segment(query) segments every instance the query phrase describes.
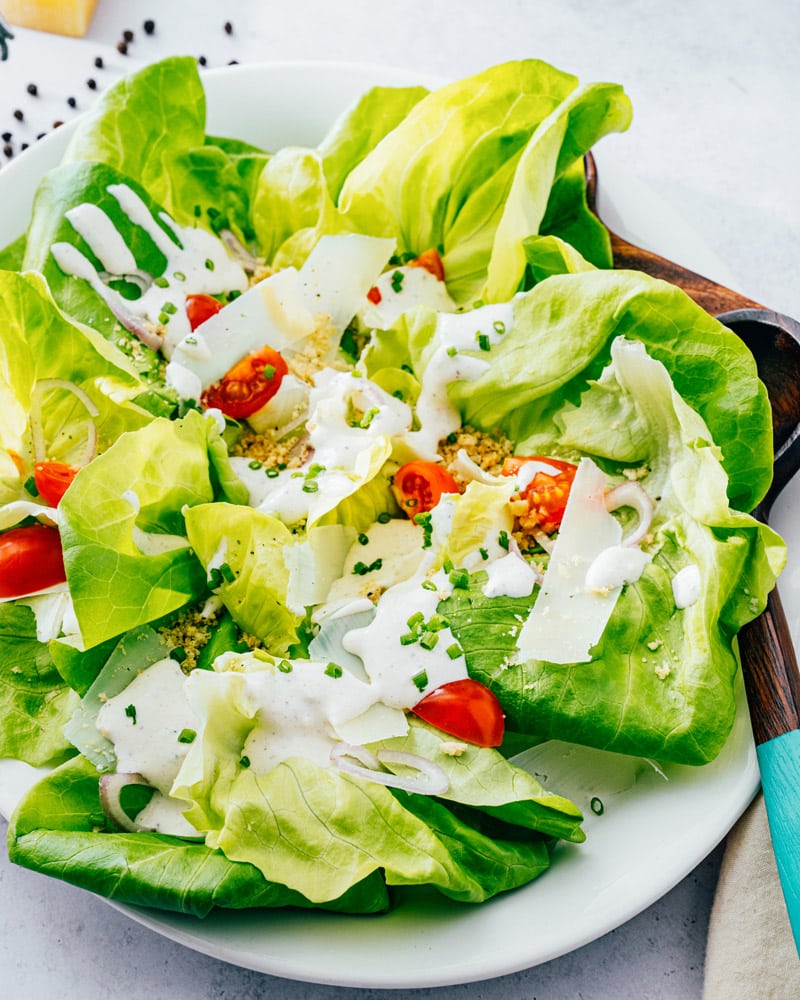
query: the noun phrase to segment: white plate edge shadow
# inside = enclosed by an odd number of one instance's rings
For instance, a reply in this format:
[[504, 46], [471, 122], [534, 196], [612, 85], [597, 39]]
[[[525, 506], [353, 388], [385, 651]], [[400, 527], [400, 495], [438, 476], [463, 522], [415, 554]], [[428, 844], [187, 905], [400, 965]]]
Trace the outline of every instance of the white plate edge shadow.
[[[758, 787], [758, 771], [741, 683], [735, 730], [717, 761], [701, 769], [674, 768], [669, 784], [647, 768], [631, 777], [631, 762], [598, 753], [603, 778], [573, 793], [587, 813], [588, 843], [580, 848], [562, 848], [552, 870], [530, 885], [476, 907], [427, 900], [419, 910], [402, 895], [399, 907], [383, 917], [351, 917], [312, 911], [218, 912], [205, 920], [109, 904], [158, 933], [198, 951], [247, 968], [291, 979], [342, 986], [382, 988], [430, 987], [477, 981], [535, 966], [580, 947], [630, 919], [669, 891], [717, 845], [746, 807]], [[416, 71], [348, 63], [280, 63], [262, 66], [244, 65], [209, 72], [205, 78], [209, 93], [208, 132], [233, 135], [274, 148], [288, 142], [316, 142], [349, 100], [374, 83], [438, 85], [442, 80]], [[620, 232], [703, 273], [731, 283], [723, 263], [661, 199], [622, 165], [618, 150], [625, 138], [611, 135], [597, 150], [600, 215]], [[0, 192], [12, 186], [17, 192], [13, 213], [0, 222], [0, 248], [21, 233], [27, 219], [37, 179], [58, 160], [74, 128], [70, 124], [52, 134], [0, 172]], [[6, 816], [31, 775], [24, 764], [0, 761], [0, 808]], [[253, 128], [252, 97], [256, 83], [281, 113]], [[596, 817], [587, 806], [591, 795], [604, 800], [605, 812]], [[313, 115], [301, 103], [314, 97]], [[643, 842], [649, 844], [644, 858], [639, 857]], [[554, 790], [571, 793], [553, 780]], [[291, 106], [301, 105], [299, 120]]]

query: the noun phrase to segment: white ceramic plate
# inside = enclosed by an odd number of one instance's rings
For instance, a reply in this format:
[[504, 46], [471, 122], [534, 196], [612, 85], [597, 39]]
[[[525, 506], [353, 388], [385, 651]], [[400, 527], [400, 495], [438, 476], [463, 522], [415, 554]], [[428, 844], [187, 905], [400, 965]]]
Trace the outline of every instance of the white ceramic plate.
[[[553, 743], [527, 755], [527, 764], [557, 790], [571, 797], [586, 812], [586, 845], [559, 847], [552, 869], [531, 885], [479, 906], [455, 905], [434, 893], [399, 891], [397, 907], [385, 917], [351, 917], [311, 911], [218, 912], [203, 920], [128, 907], [118, 908], [158, 933], [207, 954], [244, 967], [294, 979], [345, 986], [411, 988], [475, 981], [516, 971], [552, 959], [593, 940], [639, 913], [687, 875], [722, 839], [750, 801], [758, 785], [758, 770], [744, 698], [740, 689], [738, 718], [730, 739], [715, 763], [702, 768], [670, 766], [663, 775], [644, 762]], [[207, 73], [208, 132], [239, 137], [270, 150], [288, 144], [314, 145], [351, 101], [371, 84], [439, 83], [404, 71], [369, 65], [293, 64], [242, 66]], [[723, 264], [682, 221], [647, 188], [620, 167], [602, 147], [599, 154], [600, 212], [609, 225], [639, 243], [720, 280], [728, 280]], [[65, 125], [0, 172], [0, 247], [17, 237], [26, 226], [34, 191], [41, 175], [58, 162], [72, 129]], [[0, 762], [0, 808], [7, 816], [31, 772], [15, 762]], [[791, 569], [783, 601], [798, 620], [800, 588]], [[800, 490], [794, 489], [777, 511], [787, 526], [800, 500]]]

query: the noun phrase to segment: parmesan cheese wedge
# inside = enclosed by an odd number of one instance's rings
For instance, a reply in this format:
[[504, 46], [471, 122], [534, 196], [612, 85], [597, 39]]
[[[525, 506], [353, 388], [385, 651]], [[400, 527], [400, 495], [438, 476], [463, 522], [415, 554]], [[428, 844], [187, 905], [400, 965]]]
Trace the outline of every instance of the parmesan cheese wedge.
[[621, 525], [606, 509], [604, 497], [607, 486], [606, 476], [591, 459], [583, 458], [576, 473], [558, 536], [535, 604], [519, 635], [515, 663], [534, 659], [557, 663], [577, 663], [591, 661], [591, 650], [601, 638], [622, 587], [611, 588], [605, 593], [590, 590], [586, 583], [587, 571], [601, 553], [620, 542], [622, 535]]

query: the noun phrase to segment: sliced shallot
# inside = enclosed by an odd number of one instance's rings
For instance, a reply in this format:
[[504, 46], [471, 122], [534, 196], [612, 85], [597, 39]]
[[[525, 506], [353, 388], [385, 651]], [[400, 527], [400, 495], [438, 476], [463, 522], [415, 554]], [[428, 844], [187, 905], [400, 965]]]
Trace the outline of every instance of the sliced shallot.
[[223, 228], [218, 235], [230, 253], [231, 257], [248, 273], [253, 273], [263, 266], [263, 261], [251, 253], [241, 242], [232, 231]]
[[121, 828], [127, 832], [154, 832], [153, 828], [141, 825], [135, 820], [130, 818], [121, 805], [121, 794], [124, 787], [131, 785], [141, 785], [150, 787], [148, 782], [140, 773], [110, 773], [101, 775], [99, 782], [99, 793], [101, 805], [105, 814]]
[[[333, 747], [330, 754], [331, 761], [340, 770], [346, 773], [385, 785], [418, 794], [439, 795], [446, 793], [449, 787], [449, 779], [441, 767], [433, 762], [418, 755], [402, 751], [379, 750], [375, 755], [364, 746], [345, 743], [341, 743]], [[394, 763], [411, 768], [419, 772], [419, 777], [404, 777], [380, 769], [381, 765]]]
[[642, 540], [648, 531], [653, 517], [654, 505], [652, 500], [639, 483], [630, 481], [621, 484], [608, 491], [605, 496], [605, 505], [607, 510], [611, 512], [621, 507], [630, 507], [638, 513], [638, 524], [622, 541], [622, 545], [629, 546], [635, 545]]
[[36, 462], [45, 461], [47, 457], [41, 414], [41, 396], [52, 389], [62, 389], [75, 395], [89, 414], [86, 449], [81, 459], [77, 464], [81, 466], [88, 464], [96, 454], [97, 444], [97, 427], [94, 419], [99, 415], [99, 409], [84, 389], [69, 380], [54, 378], [39, 379], [35, 384], [32, 402], [30, 421], [34, 458]]

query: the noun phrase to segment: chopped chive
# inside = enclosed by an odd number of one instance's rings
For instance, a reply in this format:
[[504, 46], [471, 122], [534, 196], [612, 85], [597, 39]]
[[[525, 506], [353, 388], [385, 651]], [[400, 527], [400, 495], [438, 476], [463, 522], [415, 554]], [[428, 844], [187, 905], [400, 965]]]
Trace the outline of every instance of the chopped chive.
[[449, 357], [453, 357], [457, 356], [458, 352], [456, 346], [451, 346], [447, 348], [446, 352]]
[[251, 764], [250, 758], [244, 755], [240, 759], [239, 764], [244, 768], [250, 768]]
[[[206, 268], [210, 271], [215, 271], [215, 263], [211, 258], [207, 258], [204, 263]], [[210, 209], [209, 214], [210, 216]]]
[[408, 627], [413, 630], [415, 626], [424, 623], [424, 616], [421, 611], [417, 611], [408, 618], [407, 623]]
[[359, 423], [359, 427], [362, 429], [368, 429], [374, 419], [380, 412], [379, 408], [375, 407], [365, 412]]
[[174, 315], [177, 311], [177, 306], [172, 302], [169, 301], [163, 304], [163, 311], [170, 315]]
[[175, 660], [176, 662], [181, 663], [185, 661], [187, 657], [186, 651], [181, 647], [176, 647], [171, 650], [169, 655], [171, 659]]
[[507, 531], [501, 530], [498, 537], [498, 543], [501, 547], [507, 551], [509, 550], [510, 541], [509, 536]]
[[184, 343], [188, 345], [196, 345], [198, 342], [196, 336], [189, 334], [184, 339]]
[[225, 582], [232, 583], [235, 579], [235, 573], [228, 563], [224, 563], [219, 567], [221, 575]]
[[367, 534], [362, 532], [358, 536], [358, 542], [363, 546], [369, 544], [369, 538]]
[[159, 276], [154, 279], [154, 283], [157, 287], [164, 288], [169, 287], [169, 282], [167, 278], [163, 276]]
[[428, 684], [428, 676], [426, 671], [424, 669], [412, 677], [412, 681], [417, 689], [422, 692]]
[[439, 641], [439, 635], [434, 631], [427, 631], [422, 634], [419, 641], [421, 646], [428, 651], [432, 651]]
[[377, 518], [377, 522], [381, 524], [385, 524], [389, 523], [392, 519], [390, 514], [386, 512], [381, 512]]
[[263, 464], [261, 461], [253, 459], [248, 463], [248, 467], [252, 470], [257, 470], [263, 468]]
[[410, 645], [416, 642], [418, 638], [418, 636], [412, 632], [411, 632], [400, 635], [400, 641], [401, 645]]
[[195, 730], [187, 728], [184, 728], [178, 736], [178, 742], [184, 744], [191, 744], [196, 738], [197, 734]]
[[262, 376], [264, 380], [268, 381], [272, 380], [275, 374], [276, 368], [272, 365], [265, 365], [265, 366], [262, 372]]
[[421, 587], [429, 591], [436, 591], [437, 589], [436, 585], [433, 581], [429, 580], [425, 580], [421, 583]]
[[404, 275], [400, 270], [396, 270], [392, 273], [391, 280], [391, 285], [392, 289], [395, 293], [399, 293], [401, 291], [404, 279]]
[[125, 715], [133, 721], [131, 722], [135, 725], [137, 721], [137, 712], [136, 708], [133, 704], [129, 704], [125, 709]]
[[503, 335], [506, 331], [506, 326], [504, 322], [499, 320], [495, 320], [493, 324], [493, 328], [498, 335]]
[[444, 559], [443, 566], [444, 571], [449, 574], [453, 571], [454, 567], [452, 562], [449, 557]]
[[479, 550], [482, 560], [486, 561], [489, 557], [489, 552], [485, 547], [481, 547]]
[[170, 315], [165, 311], [163, 311], [159, 314], [158, 321], [161, 325], [167, 325], [170, 320]]
[[457, 432], [452, 432], [447, 435], [446, 440], [448, 444], [452, 445], [456, 444], [458, 440], [458, 436]]
[[433, 614], [427, 622], [426, 627], [429, 631], [439, 631], [448, 627], [449, 627], [450, 623], [448, 619], [438, 614]]
[[324, 671], [325, 674], [333, 678], [338, 678], [342, 676], [343, 672], [342, 667], [335, 663], [329, 661]]
[[268, 467], [265, 471], [266, 476], [269, 478], [277, 478], [279, 475], [279, 470], [274, 467]]
[[481, 351], [487, 352], [491, 350], [491, 343], [488, 335], [479, 331], [476, 335], [478, 345]]
[[457, 589], [468, 589], [469, 581], [469, 575], [466, 569], [461, 568], [459, 569], [454, 569], [449, 575], [449, 581], [452, 586]]
[[173, 276], [179, 281], [185, 281], [186, 277], [185, 273], [180, 271], [174, 271]]
[[30, 495], [35, 497], [39, 495], [39, 491], [36, 485], [33, 475], [26, 480], [24, 487], [25, 489]]
[[319, 488], [319, 484], [315, 480], [311, 479], [307, 479], [302, 486], [302, 491], [308, 493], [314, 493], [318, 492]]
[[482, 308], [485, 304], [484, 300], [480, 299], [478, 299], [473, 302], [473, 309], [477, 309]]
[[279, 661], [277, 665], [279, 671], [283, 673], [291, 673], [293, 668], [291, 663], [284, 659]]
[[453, 643], [446, 650], [447, 654], [450, 659], [457, 659], [464, 653], [458, 643]]
[[219, 589], [223, 582], [223, 577], [220, 569], [213, 567], [208, 574], [207, 582], [210, 589], [213, 590]]
[[591, 799], [590, 803], [590, 807], [593, 813], [599, 816], [604, 813], [604, 805], [601, 799], [595, 796]]

